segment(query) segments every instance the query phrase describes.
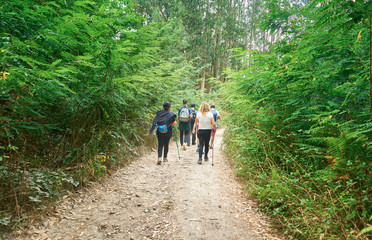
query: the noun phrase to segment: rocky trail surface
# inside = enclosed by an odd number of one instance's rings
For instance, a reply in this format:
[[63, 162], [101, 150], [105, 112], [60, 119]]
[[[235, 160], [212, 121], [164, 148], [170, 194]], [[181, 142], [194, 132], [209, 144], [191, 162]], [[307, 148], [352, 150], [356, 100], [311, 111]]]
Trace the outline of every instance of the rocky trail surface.
[[270, 230], [268, 220], [259, 214], [256, 204], [248, 198], [235, 178], [221, 151], [221, 146], [223, 130], [218, 130], [215, 141], [214, 166], [211, 165], [211, 151], [209, 162], [203, 162], [202, 166], [197, 164], [196, 146], [192, 146], [184, 150], [180, 150], [181, 160], [178, 159], [176, 144], [172, 141], [168, 157], [170, 161], [161, 165], [156, 165], [157, 153], [153, 152], [142, 157], [128, 166], [117, 171], [105, 181], [79, 193], [66, 195], [53, 214], [39, 224], [30, 227], [27, 233], [12, 239], [79, 239], [83, 240], [114, 239], [120, 240], [139, 239], [205, 240], [254, 239], [284, 239]]

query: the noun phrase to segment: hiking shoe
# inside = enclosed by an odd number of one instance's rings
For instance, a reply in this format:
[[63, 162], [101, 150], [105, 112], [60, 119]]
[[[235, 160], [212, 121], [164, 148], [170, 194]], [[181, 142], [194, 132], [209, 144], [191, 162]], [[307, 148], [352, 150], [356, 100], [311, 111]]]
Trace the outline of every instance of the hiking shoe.
[[200, 157], [197, 162], [198, 164], [202, 164], [202, 159]]
[[165, 158], [164, 157], [163, 162], [168, 162], [168, 160], [169, 159]]
[[204, 161], [208, 161], [209, 159], [210, 158], [206, 157], [205, 156]]
[[186, 150], [186, 146], [187, 145], [183, 144], [183, 150]]
[[157, 163], [157, 165], [161, 165], [162, 159], [163, 158], [159, 157]]

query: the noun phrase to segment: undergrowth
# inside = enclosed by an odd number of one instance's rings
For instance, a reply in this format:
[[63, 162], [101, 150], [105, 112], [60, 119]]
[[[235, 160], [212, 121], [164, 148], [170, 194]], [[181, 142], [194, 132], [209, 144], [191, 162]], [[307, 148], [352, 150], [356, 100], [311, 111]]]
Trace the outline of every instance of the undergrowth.
[[[361, 182], [336, 174], [333, 166], [313, 171], [307, 166], [300, 163], [299, 156], [294, 156], [288, 152], [288, 146], [278, 144], [272, 139], [254, 129], [248, 130], [244, 128], [244, 135], [239, 134], [243, 129], [230, 127], [224, 132], [225, 150], [235, 168], [237, 176], [246, 182], [247, 190], [259, 200], [259, 205], [266, 213], [274, 218], [274, 225], [282, 229], [284, 233], [294, 239], [356, 239], [359, 231], [369, 224], [368, 220], [370, 216], [371, 210], [369, 197], [371, 192], [367, 182], [371, 180], [369, 175], [364, 175], [364, 181]], [[285, 164], [279, 164], [274, 158], [280, 158]], [[358, 239], [368, 239], [368, 234], [359, 237]], [[288, 168], [294, 169], [288, 172]]]
[[57, 0], [53, 1], [5, 1], [0, 8], [1, 19], [0, 30], [0, 213], [0, 232], [13, 230], [27, 221], [29, 212], [42, 210], [52, 204], [68, 190], [74, 190], [85, 185], [92, 180], [98, 180], [110, 170], [127, 163], [140, 154], [139, 149], [143, 146], [156, 142], [154, 137], [147, 134], [156, 110], [162, 109], [162, 102], [167, 101], [174, 103], [183, 89], [195, 89], [196, 70], [184, 56], [184, 26], [177, 20], [150, 23], [142, 16], [134, 10], [134, 3], [124, 4], [115, 0], [92, 0], [74, 1]]

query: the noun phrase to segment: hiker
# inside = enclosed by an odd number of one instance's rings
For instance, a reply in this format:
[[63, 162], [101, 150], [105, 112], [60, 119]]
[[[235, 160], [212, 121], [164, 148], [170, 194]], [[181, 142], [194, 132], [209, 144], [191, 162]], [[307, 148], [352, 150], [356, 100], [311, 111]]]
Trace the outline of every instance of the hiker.
[[[197, 114], [197, 112], [195, 108], [196, 104], [195, 103], [191, 103], [191, 116], [192, 114], [191, 121], [191, 129], [193, 129], [195, 123], [195, 119]], [[195, 145], [196, 143], [196, 133], [191, 133], [192, 135], [192, 145]]]
[[220, 113], [215, 109], [215, 104], [211, 104], [210, 109], [211, 107], [211, 113], [213, 114], [214, 120], [216, 124], [216, 125], [215, 129], [212, 129], [211, 134], [211, 138], [209, 147], [210, 147], [211, 150], [213, 147], [214, 140], [217, 129], [218, 128], [217, 119], [221, 119]]
[[195, 130], [198, 125], [199, 129], [198, 135], [199, 141], [199, 158], [197, 162], [198, 164], [202, 164], [202, 160], [203, 148], [204, 146], [205, 155], [203, 160], [208, 161], [209, 143], [211, 135], [211, 130], [215, 128], [216, 127], [213, 115], [210, 111], [210, 107], [208, 103], [203, 102], [200, 107], [196, 117], [195, 122], [193, 129], [193, 133], [195, 133]]
[[150, 135], [154, 130], [157, 125], [157, 129], [156, 133], [158, 141], [158, 157], [157, 164], [161, 166], [162, 160], [162, 153], [164, 148], [164, 155], [163, 162], [167, 162], [168, 161], [167, 157], [169, 144], [170, 139], [172, 135], [172, 125], [177, 126], [176, 118], [176, 114], [172, 112], [170, 112], [171, 107], [171, 103], [167, 102], [163, 102], [163, 110], [161, 110], [157, 111], [155, 118], [153, 119], [153, 123], [151, 128], [150, 131]]
[[187, 107], [187, 99], [184, 99], [183, 102], [183, 106], [179, 109], [178, 114], [179, 125], [180, 135], [180, 144], [182, 144], [183, 148], [183, 150], [186, 150], [186, 143], [188, 147], [189, 145], [190, 147], [190, 132], [191, 128], [190, 124], [190, 120], [192, 117], [191, 113], [191, 109]]

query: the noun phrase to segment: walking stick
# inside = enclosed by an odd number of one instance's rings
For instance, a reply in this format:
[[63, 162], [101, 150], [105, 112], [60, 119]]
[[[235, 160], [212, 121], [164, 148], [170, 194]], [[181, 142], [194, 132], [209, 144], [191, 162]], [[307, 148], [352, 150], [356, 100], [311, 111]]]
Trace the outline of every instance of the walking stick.
[[178, 157], [180, 161], [180, 155], [179, 148], [177, 140], [176, 128], [174, 128], [175, 132], [174, 130], [174, 139], [176, 143], [178, 153]]

